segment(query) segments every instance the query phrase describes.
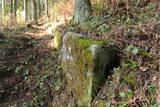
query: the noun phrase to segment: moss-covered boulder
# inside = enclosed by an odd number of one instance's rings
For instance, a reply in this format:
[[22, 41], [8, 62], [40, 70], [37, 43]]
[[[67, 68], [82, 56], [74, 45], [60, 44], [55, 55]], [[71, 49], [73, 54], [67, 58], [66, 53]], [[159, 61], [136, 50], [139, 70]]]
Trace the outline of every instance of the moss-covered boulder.
[[75, 33], [74, 33], [69, 32], [64, 35], [63, 39], [62, 52], [62, 66], [63, 70], [65, 73], [68, 84], [68, 85], [71, 89], [78, 100], [78, 105], [81, 106], [90, 106], [91, 102], [96, 94], [98, 90], [98, 89], [104, 82], [107, 76], [106, 75], [110, 67], [110, 65], [113, 65], [113, 61], [115, 60], [116, 54], [116, 50], [110, 44], [109, 46], [109, 42], [103, 41], [96, 41], [85, 37], [85, 36]]
[[58, 49], [60, 47], [62, 36], [61, 32], [57, 31], [56, 30], [54, 37], [53, 44], [54, 48]]

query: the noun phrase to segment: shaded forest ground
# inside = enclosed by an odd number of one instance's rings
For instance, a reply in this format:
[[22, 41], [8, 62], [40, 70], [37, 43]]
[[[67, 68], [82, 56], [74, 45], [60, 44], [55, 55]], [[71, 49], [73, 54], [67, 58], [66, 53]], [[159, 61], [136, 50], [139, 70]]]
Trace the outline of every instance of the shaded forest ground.
[[[120, 66], [112, 70], [104, 86], [100, 88], [100, 91], [94, 100], [92, 105], [103, 107], [107, 106], [116, 107], [157, 107], [157, 103], [156, 100], [158, 93], [156, 93], [158, 89], [159, 72], [160, 52], [160, 14], [155, 12], [154, 5], [150, 4], [143, 8], [133, 8], [127, 11], [123, 8], [114, 10], [108, 10], [104, 8], [94, 7], [94, 16], [82, 26], [77, 25], [71, 22], [73, 21], [68, 22], [62, 32], [68, 31], [72, 31], [84, 34], [94, 39], [101, 40], [109, 39], [116, 45], [119, 50], [120, 62]], [[38, 26], [30, 26], [29, 28], [24, 26], [20, 27], [4, 27], [0, 29], [0, 100], [0, 107], [11, 107], [9, 106], [18, 107], [46, 107], [50, 106], [57, 107], [76, 107], [76, 100], [73, 95], [67, 87], [62, 70], [60, 66], [60, 62], [58, 61], [59, 51], [52, 48], [52, 44], [53, 36], [52, 36], [46, 32], [51, 30], [48, 29], [46, 23], [50, 22], [45, 22]]]
[[54, 36], [47, 35], [46, 29], [42, 29], [45, 25], [42, 26], [37, 26], [26, 28], [28, 27], [23, 27], [5, 28], [1, 29], [0, 38], [0, 95], [0, 107], [11, 107], [9, 106], [16, 107], [36, 107], [61, 106], [65, 106], [70, 104], [74, 105], [74, 100], [69, 90], [67, 89], [65, 80], [64, 79], [58, 59], [58, 51], [52, 48], [51, 42]]

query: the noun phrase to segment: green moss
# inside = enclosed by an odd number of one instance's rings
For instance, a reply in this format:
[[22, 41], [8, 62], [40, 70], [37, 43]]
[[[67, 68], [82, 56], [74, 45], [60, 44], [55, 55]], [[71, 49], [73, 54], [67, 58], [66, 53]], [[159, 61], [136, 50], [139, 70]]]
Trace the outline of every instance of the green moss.
[[56, 31], [54, 37], [54, 46], [55, 48], [59, 48], [61, 43], [62, 38], [62, 34], [58, 31]]
[[[67, 39], [67, 47], [71, 47], [71, 53], [70, 53], [74, 60], [73, 62], [71, 61], [67, 62], [63, 62], [62, 65], [64, 70], [66, 74], [67, 75], [71, 75], [67, 77], [68, 84], [71, 88], [74, 93], [75, 93], [77, 97], [79, 102], [78, 103], [79, 106], [90, 106], [92, 99], [93, 93], [93, 89], [94, 69], [95, 64], [94, 57], [92, 54], [92, 52], [89, 48], [92, 44], [96, 44], [102, 46], [107, 42], [101, 41], [96, 41], [86, 38], [80, 38], [74, 35], [70, 35]], [[72, 71], [66, 70], [68, 67], [69, 66]]]
[[136, 88], [137, 84], [137, 79], [136, 75], [132, 74], [128, 74], [123, 77], [124, 82], [134, 88]]
[[[70, 36], [70, 40], [73, 39], [78, 43], [80, 43], [78, 44], [84, 48], [87, 48], [93, 44], [100, 45], [98, 46], [103, 46], [111, 43], [108, 42], [110, 41], [105, 41], [101, 40], [97, 41], [99, 40], [94, 40], [90, 38], [79, 38], [76, 36], [72, 34]], [[69, 44], [71, 44], [75, 42], [73, 41], [74, 42], [69, 42]]]
[[97, 41], [87, 38], [81, 38], [83, 39], [79, 39], [78, 41], [80, 44], [81, 45], [84, 47], [88, 47], [92, 45], [93, 44], [100, 45], [98, 46], [103, 46], [108, 43], [105, 41]]
[[92, 39], [86, 38], [81, 38], [76, 35], [72, 34], [71, 34], [65, 38], [65, 44], [68, 49], [68, 53], [70, 57], [71, 57], [69, 61], [63, 61], [62, 64], [63, 69], [66, 75], [66, 76], [68, 83], [69, 86], [77, 98], [79, 102], [78, 103], [79, 106], [90, 106], [93, 96], [95, 96], [97, 91], [97, 87], [99, 87], [102, 82], [102, 81], [104, 78], [104, 77], [103, 73], [99, 73], [104, 70], [100, 68], [103, 68], [102, 64], [98, 63], [93, 55], [92, 51], [90, 48], [91, 45], [106, 46], [108, 42], [104, 41], [96, 41]]
[[[82, 45], [84, 42], [83, 43], [79, 41], [78, 37], [74, 36], [75, 35], [70, 35], [69, 39], [68, 37], [67, 47], [72, 47], [71, 53], [74, 60], [72, 63], [72, 61], [68, 62], [63, 62], [62, 65], [64, 69], [68, 69], [67, 68], [69, 65], [71, 70], [72, 68], [72, 71], [65, 71], [66, 75], [70, 75], [71, 78], [67, 77], [68, 84], [71, 88], [74, 93], [75, 93], [78, 98], [79, 103], [78, 104], [79, 106], [84, 105], [88, 106], [91, 102], [91, 98], [92, 99], [90, 94], [91, 94], [90, 90], [92, 87], [92, 83], [91, 85], [92, 79], [92, 77], [87, 76], [87, 73], [85, 72], [93, 71], [93, 64], [94, 66], [92, 52], [88, 49], [87, 48], [90, 44], [89, 45], [86, 41], [85, 44], [86, 45]], [[86, 96], [88, 97], [83, 97]]]

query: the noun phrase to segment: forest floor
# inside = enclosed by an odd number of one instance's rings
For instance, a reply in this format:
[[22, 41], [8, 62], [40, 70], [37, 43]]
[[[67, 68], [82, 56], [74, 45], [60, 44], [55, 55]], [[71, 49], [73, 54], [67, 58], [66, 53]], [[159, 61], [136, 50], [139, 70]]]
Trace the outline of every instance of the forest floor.
[[46, 25], [45, 23], [40, 26], [18, 27], [9, 28], [5, 27], [1, 29], [0, 34], [0, 91], [0, 107], [11, 107], [9, 106], [16, 107], [49, 107], [51, 106], [56, 107], [60, 106], [64, 107], [67, 105], [74, 106], [74, 100], [72, 95], [66, 86], [66, 82], [63, 75], [58, 59], [58, 51], [52, 47], [53, 36], [48, 34], [47, 28], [48, 24]]
[[[160, 68], [160, 16], [154, 10], [153, 5], [140, 9], [134, 8], [128, 11], [124, 10], [98, 10], [91, 19], [82, 26], [77, 25], [71, 22], [67, 24], [64, 29], [66, 31], [73, 31], [87, 35], [98, 40], [112, 40], [119, 50], [120, 64], [118, 68], [114, 68], [111, 73], [107, 78], [106, 83], [100, 89], [100, 91], [93, 101], [92, 105], [98, 107], [157, 107], [158, 104], [156, 100], [158, 95], [158, 81], [160, 76], [159, 72]], [[0, 107], [76, 107], [76, 99], [66, 85], [67, 84], [58, 59], [59, 55], [59, 51], [53, 48], [53, 35], [51, 35], [53, 29], [48, 29], [48, 25], [52, 28], [57, 27], [50, 25], [48, 21], [47, 21], [40, 23], [40, 26], [31, 25], [31, 26], [4, 27], [0, 28], [0, 61]]]
[[96, 40], [108, 40], [112, 42], [112, 43], [116, 45], [119, 51], [120, 62], [119, 67], [115, 68], [109, 72], [111, 73], [107, 78], [106, 82], [103, 87], [101, 87], [99, 92], [92, 104], [93, 106], [100, 107], [157, 107], [160, 102], [160, 98], [159, 93], [160, 87], [159, 82], [160, 72], [160, 11], [155, 11], [155, 4], [150, 3], [143, 7], [132, 7], [128, 10], [122, 7], [123, 8], [112, 9], [114, 8], [105, 9], [107, 8], [101, 8], [96, 5], [93, 6], [94, 12], [92, 17], [88, 21], [81, 25], [77, 25], [71, 22], [67, 27], [67, 31], [71, 31], [83, 34], [88, 36]]

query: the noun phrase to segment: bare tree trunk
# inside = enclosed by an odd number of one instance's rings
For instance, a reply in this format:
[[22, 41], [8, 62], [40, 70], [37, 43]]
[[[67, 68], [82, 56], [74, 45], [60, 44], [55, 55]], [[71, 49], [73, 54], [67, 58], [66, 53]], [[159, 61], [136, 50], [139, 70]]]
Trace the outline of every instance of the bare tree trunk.
[[2, 0], [2, 18], [6, 17], [5, 16], [5, 0]]
[[45, 0], [45, 5], [46, 15], [48, 18], [48, 0]]
[[25, 18], [25, 22], [27, 22], [28, 18], [28, 0], [24, 0], [24, 12]]
[[11, 6], [10, 13], [10, 20], [13, 20], [13, 0], [11, 0], [10, 3], [10, 8]]
[[37, 10], [36, 1], [34, 0], [32, 0], [32, 5], [33, 7], [32, 11], [33, 17], [33, 22], [34, 24], [38, 24], [37, 19]]
[[28, 0], [28, 4], [30, 7], [28, 9], [28, 18], [30, 22], [32, 19], [32, 10], [33, 10], [32, 6], [33, 8], [31, 0]]
[[88, 19], [91, 15], [92, 13], [90, 0], [75, 0], [75, 14], [74, 19], [76, 23], [82, 23]]
[[17, 0], [13, 0], [13, 16], [14, 20], [16, 20], [17, 14], [16, 15], [17, 9]]
[[38, 17], [42, 16], [41, 15], [41, 2], [42, 1], [38, 0]]

